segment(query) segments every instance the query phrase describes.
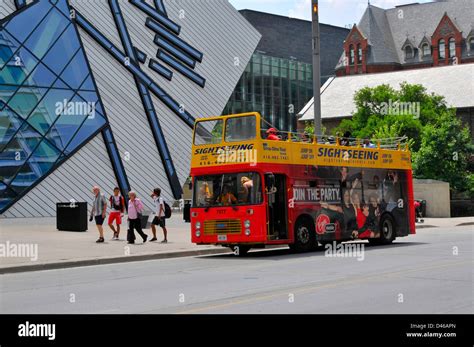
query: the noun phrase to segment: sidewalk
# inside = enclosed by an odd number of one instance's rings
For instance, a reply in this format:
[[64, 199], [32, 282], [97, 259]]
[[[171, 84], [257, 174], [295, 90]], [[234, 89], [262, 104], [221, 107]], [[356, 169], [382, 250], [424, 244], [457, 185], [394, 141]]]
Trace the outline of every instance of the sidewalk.
[[451, 227], [467, 225], [474, 225], [474, 217], [457, 217], [455, 218], [424, 218], [424, 223], [417, 223], [416, 226], [417, 229], [436, 227]]
[[[112, 233], [107, 226], [103, 226], [106, 233], [106, 241], [103, 245], [94, 243], [98, 237], [95, 225], [89, 224], [88, 232], [65, 232], [56, 230], [55, 218], [27, 219], [0, 219], [0, 246], [5, 250], [8, 244], [20, 245], [31, 244], [37, 247], [37, 253], [38, 259], [34, 260], [28, 257], [7, 256], [0, 254], [0, 274], [7, 273], [63, 268], [156, 259], [210, 254], [229, 253], [230, 249], [214, 246], [198, 246], [191, 243], [190, 238], [190, 224], [183, 222], [180, 214], [176, 211], [171, 219], [167, 220], [169, 243], [163, 244], [154, 242], [142, 244], [138, 235], [136, 245], [128, 245], [126, 241], [126, 226], [122, 228], [120, 241], [111, 241]], [[446, 228], [464, 225], [474, 225], [474, 217], [445, 219], [437, 218], [426, 218], [425, 223], [417, 224], [417, 229], [442, 227]], [[158, 240], [162, 241], [162, 231], [158, 228]], [[144, 232], [151, 238], [151, 229]]]
[[[96, 227], [93, 223], [89, 223], [88, 232], [68, 232], [56, 230], [56, 218], [22, 219], [0, 219], [0, 244], [32, 244], [37, 245], [37, 260], [12, 256], [7, 257], [0, 255], [0, 274], [7, 273], [82, 266], [176, 257], [231, 252], [227, 248], [212, 246], [198, 246], [190, 242], [190, 223], [184, 223], [179, 212], [175, 212], [172, 218], [167, 220], [168, 244], [159, 243], [163, 238], [162, 230], [158, 227], [157, 234], [158, 242], [148, 242], [143, 245], [141, 237], [137, 234], [136, 244], [128, 245], [126, 241], [126, 224], [121, 227], [120, 241], [112, 241], [112, 231], [104, 224], [105, 238], [105, 244], [96, 244], [98, 233]], [[143, 231], [149, 236], [148, 241], [152, 238], [151, 228]]]

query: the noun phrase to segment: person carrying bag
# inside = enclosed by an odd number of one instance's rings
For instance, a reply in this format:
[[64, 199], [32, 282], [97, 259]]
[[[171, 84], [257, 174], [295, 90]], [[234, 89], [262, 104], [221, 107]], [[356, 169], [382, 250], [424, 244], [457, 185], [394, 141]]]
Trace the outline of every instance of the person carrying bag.
[[128, 214], [129, 230], [128, 228], [127, 238], [128, 244], [134, 244], [136, 239], [135, 234], [135, 229], [143, 239], [143, 243], [147, 242], [148, 235], [145, 234], [142, 229], [141, 220], [144, 208], [143, 204], [137, 197], [134, 191], [129, 192]]

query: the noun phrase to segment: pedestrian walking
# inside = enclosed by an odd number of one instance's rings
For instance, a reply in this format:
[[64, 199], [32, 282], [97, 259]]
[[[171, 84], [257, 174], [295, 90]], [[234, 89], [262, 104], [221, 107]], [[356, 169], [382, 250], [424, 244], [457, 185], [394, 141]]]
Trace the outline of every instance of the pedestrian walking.
[[[121, 228], [123, 214], [125, 209], [125, 201], [124, 197], [120, 193], [120, 188], [116, 187], [112, 196], [110, 196], [109, 201], [110, 206], [111, 210], [108, 220], [108, 224], [110, 228], [114, 234], [112, 240], [119, 240], [119, 236]], [[116, 226], [114, 226], [114, 221], [115, 223]]]
[[153, 236], [152, 241], [157, 241], [156, 228], [157, 226], [161, 227], [163, 231], [164, 237], [163, 241], [160, 243], [166, 243], [168, 242], [167, 238], [167, 234], [165, 210], [165, 203], [163, 197], [161, 197], [161, 189], [157, 188], [152, 192], [152, 197], [155, 205], [156, 215], [153, 220], [151, 225]]
[[90, 216], [90, 221], [95, 220], [96, 225], [99, 232], [99, 239], [95, 242], [99, 243], [103, 243], [104, 241], [103, 223], [104, 223], [106, 217], [107, 205], [107, 201], [104, 195], [100, 193], [100, 189], [98, 186], [94, 186], [92, 189], [94, 196], [94, 200], [92, 204], [92, 208]]
[[136, 193], [132, 190], [129, 194], [128, 213], [128, 217], [129, 227], [127, 235], [127, 240], [129, 244], [134, 244], [136, 239], [135, 234], [135, 229], [143, 239], [144, 244], [147, 240], [148, 236], [143, 232], [141, 222], [141, 218], [144, 208], [143, 204], [137, 197]]

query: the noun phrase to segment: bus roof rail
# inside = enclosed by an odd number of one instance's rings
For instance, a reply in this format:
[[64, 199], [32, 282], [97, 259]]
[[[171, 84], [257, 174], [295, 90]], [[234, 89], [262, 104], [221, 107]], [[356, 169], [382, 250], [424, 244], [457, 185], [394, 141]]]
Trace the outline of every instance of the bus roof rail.
[[[349, 137], [351, 138], [329, 135], [313, 135], [307, 132], [290, 132], [277, 130], [280, 138], [282, 141], [295, 142], [309, 143], [331, 145], [337, 145], [357, 147], [376, 148], [391, 150], [406, 150], [408, 147], [408, 137], [404, 136], [403, 137], [383, 138], [357, 138]], [[266, 131], [271, 128], [266, 129], [261, 128], [262, 134], [267, 132]]]

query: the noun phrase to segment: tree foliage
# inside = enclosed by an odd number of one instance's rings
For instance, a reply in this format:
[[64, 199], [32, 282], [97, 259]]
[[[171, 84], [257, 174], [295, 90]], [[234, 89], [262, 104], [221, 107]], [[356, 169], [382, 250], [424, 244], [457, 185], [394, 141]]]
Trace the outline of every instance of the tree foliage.
[[360, 90], [355, 94], [354, 99], [356, 110], [352, 118], [343, 120], [334, 131], [337, 135], [350, 131], [353, 137], [364, 138], [387, 138], [407, 136], [410, 140], [409, 145], [413, 155], [413, 165], [415, 177], [437, 179], [449, 182], [452, 189], [459, 191], [469, 191], [474, 197], [474, 176], [469, 162], [474, 154], [471, 137], [469, 131], [456, 116], [455, 111], [447, 106], [445, 99], [441, 96], [428, 93], [422, 85], [414, 85], [402, 83], [398, 91], [388, 85], [381, 85], [373, 88], [367, 87]]
[[442, 115], [437, 121], [427, 125], [423, 128], [422, 139], [420, 150], [413, 155], [414, 163], [413, 167], [415, 176], [421, 178], [426, 178], [437, 179], [449, 182], [452, 189], [459, 191], [469, 191], [470, 195], [474, 197], [474, 176], [470, 167], [469, 162], [471, 157], [474, 153], [474, 148], [471, 142], [471, 137], [467, 127], [463, 127], [460, 120], [451, 112]]

